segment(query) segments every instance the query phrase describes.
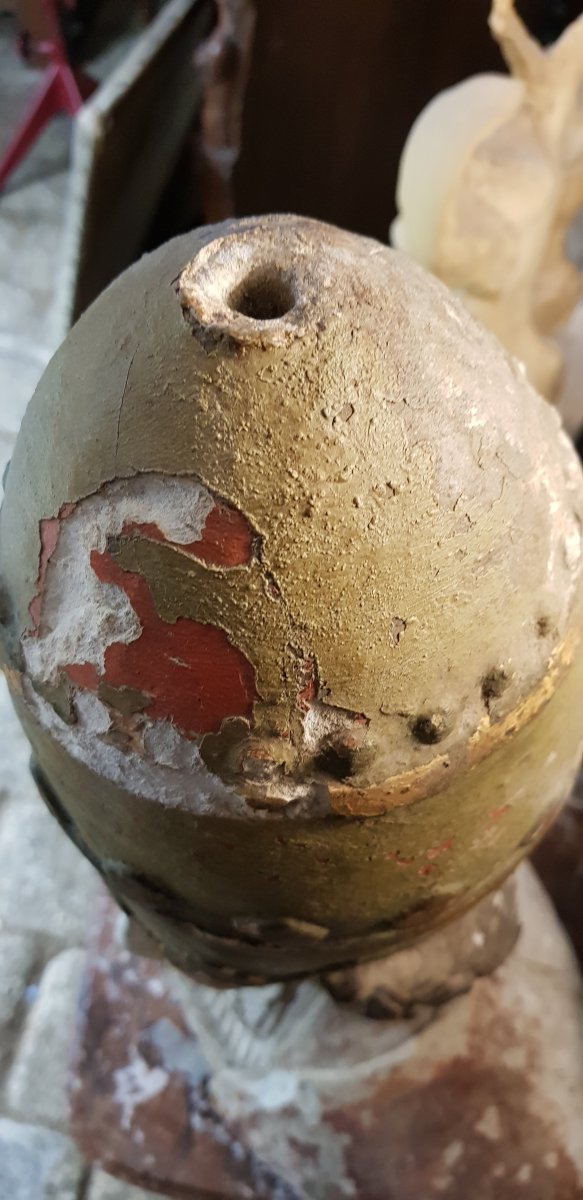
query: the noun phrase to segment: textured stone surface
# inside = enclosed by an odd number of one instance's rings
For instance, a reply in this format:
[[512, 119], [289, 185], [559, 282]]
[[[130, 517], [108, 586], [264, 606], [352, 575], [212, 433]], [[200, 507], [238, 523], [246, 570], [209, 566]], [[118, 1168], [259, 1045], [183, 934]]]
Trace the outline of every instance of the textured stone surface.
[[37, 794], [29, 773], [30, 748], [21, 731], [12, 706], [4, 677], [0, 673], [0, 723], [2, 756], [0, 778], [0, 812], [3, 802], [9, 798], [18, 803], [24, 803], [29, 796]]
[[83, 1170], [82, 1162], [70, 1139], [51, 1131], [0, 1118], [0, 1195], [3, 1200], [76, 1200]]
[[45, 933], [64, 943], [84, 944], [86, 933], [90, 899], [96, 879], [94, 870], [68, 841], [56, 822], [44, 807], [27, 769], [18, 773], [15, 789], [0, 814], [0, 921], [5, 928]]
[[335, 1004], [313, 985], [217, 991], [191, 984], [173, 971], [133, 958], [115, 942], [116, 917], [105, 917], [100, 940], [93, 953], [83, 1009], [74, 1106], [75, 1133], [90, 1158], [110, 1156], [104, 1165], [183, 1200], [199, 1200], [200, 1193], [250, 1200], [299, 1200], [434, 1200], [443, 1194], [454, 1200], [581, 1200], [583, 1189], [580, 982], [573, 956], [532, 869], [525, 865], [516, 874], [521, 936], [505, 962], [467, 994], [407, 1021], [367, 1021]]
[[197, 1200], [201, 1194], [240, 1200], [272, 1200], [273, 1193], [260, 1165], [217, 1119], [206, 1102], [205, 1084], [210, 1068], [188, 1026], [181, 999], [172, 993], [173, 972], [159, 964], [135, 957], [118, 943], [119, 924], [114, 906], [109, 899], [100, 905], [101, 926], [99, 939], [91, 954], [78, 1024], [79, 1037], [71, 1096], [71, 1131], [84, 1156], [106, 1169], [183, 1200]]
[[25, 990], [31, 978], [39, 952], [37, 939], [29, 934], [20, 932], [0, 932], [0, 1029], [13, 1020], [17, 1009], [23, 1000]]
[[93, 1174], [85, 1200], [160, 1200], [160, 1194], [148, 1191], [126, 1184], [97, 1169]]
[[80, 984], [86, 954], [81, 950], [69, 949], [62, 952], [50, 962], [43, 975], [36, 1000], [31, 1010], [7, 1084], [6, 1095], [8, 1109], [12, 1116], [63, 1129], [68, 1127], [68, 1108], [67, 1087], [71, 1039], [77, 1016]]

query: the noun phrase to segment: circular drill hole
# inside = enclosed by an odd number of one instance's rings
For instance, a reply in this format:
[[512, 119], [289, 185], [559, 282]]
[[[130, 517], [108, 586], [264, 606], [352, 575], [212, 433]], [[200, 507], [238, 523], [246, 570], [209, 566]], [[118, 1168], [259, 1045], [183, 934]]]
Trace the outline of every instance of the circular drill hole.
[[228, 297], [229, 306], [234, 311], [248, 318], [259, 321], [273, 321], [283, 318], [294, 306], [296, 298], [290, 281], [276, 268], [256, 270], [237, 284]]

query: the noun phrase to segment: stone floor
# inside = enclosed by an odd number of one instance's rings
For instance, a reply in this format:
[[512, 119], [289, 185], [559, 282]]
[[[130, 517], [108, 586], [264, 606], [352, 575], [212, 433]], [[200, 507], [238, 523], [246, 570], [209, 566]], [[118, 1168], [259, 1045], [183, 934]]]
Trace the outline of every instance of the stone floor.
[[[90, 1169], [80, 1158], [68, 1134], [66, 1087], [68, 1058], [85, 958], [84, 948], [97, 886], [96, 874], [64, 836], [39, 799], [28, 771], [28, 747], [11, 709], [4, 680], [0, 676], [0, 1200], [148, 1200], [150, 1194], [118, 1182], [96, 1168]], [[54, 297], [66, 186], [70, 127], [66, 119], [54, 120], [0, 195], [0, 477], [4, 471], [26, 404], [55, 345]], [[12, 19], [0, 16], [0, 153], [39, 75], [22, 64], [14, 52]], [[108, 63], [100, 62], [97, 67], [103, 75]]]

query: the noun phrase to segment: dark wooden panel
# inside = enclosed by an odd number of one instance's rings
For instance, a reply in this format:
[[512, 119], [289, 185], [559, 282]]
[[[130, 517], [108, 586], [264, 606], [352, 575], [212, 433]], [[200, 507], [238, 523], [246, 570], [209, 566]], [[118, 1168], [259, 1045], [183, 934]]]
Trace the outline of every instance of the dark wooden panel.
[[83, 108], [77, 119], [67, 219], [68, 235], [61, 302], [65, 320], [74, 320], [112, 279], [139, 256], [165, 186], [174, 170], [180, 151], [195, 119], [201, 92], [201, 73], [195, 66], [196, 51], [211, 29], [216, 15], [213, 0], [171, 0], [142, 35], [122, 65]]
[[[258, 19], [244, 113], [242, 149], [235, 175], [235, 201], [238, 214], [287, 210], [318, 217], [386, 240], [389, 222], [393, 215], [397, 167], [404, 140], [415, 117], [436, 92], [475, 72], [502, 68], [502, 61], [487, 29], [488, 0], [346, 0], [254, 0]], [[523, 0], [522, 9], [534, 28], [550, 24], [552, 0]], [[579, 1], [562, 0], [563, 18], [555, 12], [555, 26], [582, 9]]]

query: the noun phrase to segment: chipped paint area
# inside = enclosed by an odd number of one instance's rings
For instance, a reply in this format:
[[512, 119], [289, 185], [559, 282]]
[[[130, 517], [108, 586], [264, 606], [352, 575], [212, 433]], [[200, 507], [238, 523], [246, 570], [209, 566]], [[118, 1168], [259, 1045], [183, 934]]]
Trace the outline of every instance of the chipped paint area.
[[152, 722], [142, 715], [135, 721], [134, 746], [119, 746], [110, 740], [113, 722], [110, 710], [93, 693], [77, 690], [74, 701], [77, 719], [74, 725], [65, 724], [51, 705], [36, 693], [28, 681], [23, 681], [23, 693], [28, 706], [41, 726], [75, 759], [84, 764], [104, 779], [145, 799], [203, 814], [248, 815], [249, 810], [238, 795], [207, 769], [201, 758], [197, 742], [186, 738], [168, 722]]
[[316, 660], [290, 645], [302, 739], [301, 759], [312, 758], [316, 779], [289, 770], [287, 757], [299, 754], [288, 734], [271, 745], [247, 735], [240, 752], [245, 801], [208, 770], [199, 752], [202, 738], [220, 733], [231, 719], [242, 721], [251, 736], [259, 694], [253, 665], [221, 626], [189, 616], [164, 613], [143, 571], [118, 558], [115, 539], [161, 544], [221, 575], [250, 566], [257, 559], [258, 538], [245, 515], [195, 481], [148, 474], [107, 484], [96, 494], [61, 509], [58, 517], [41, 520], [38, 590], [30, 605], [32, 626], [22, 642], [30, 687], [25, 692], [38, 720], [77, 758], [107, 779], [144, 796], [201, 811], [253, 811], [265, 816], [294, 804], [295, 815], [308, 808], [312, 815], [329, 810], [326, 777], [341, 778], [351, 773], [353, 756], [363, 746], [369, 723], [366, 716], [333, 706], [321, 694]]
[[215, 626], [180, 617], [172, 623], [163, 621], [157, 614], [147, 582], [140, 574], [121, 570], [110, 554], [91, 551], [90, 562], [96, 577], [106, 586], [111, 585], [126, 595], [140, 623], [140, 636], [127, 643], [122, 639], [113, 642], [105, 649], [103, 671], [99, 674], [92, 663], [83, 662], [62, 664], [66, 674], [76, 683], [97, 692], [102, 684], [115, 689], [129, 688], [145, 697], [148, 714], [153, 719], [169, 719], [187, 735], [218, 732], [224, 719], [233, 716], [252, 717], [254, 703], [257, 698], [254, 669], [242, 653], [229, 640], [225, 631]]
[[369, 722], [365, 716], [315, 699], [307, 709], [303, 727], [304, 731], [304, 748], [307, 752], [315, 754], [328, 743], [345, 745], [347, 749], [356, 749], [363, 741]]
[[[224, 719], [235, 715], [250, 720], [257, 695], [253, 667], [221, 628], [182, 617], [170, 623], [158, 617], [145, 577], [120, 568], [107, 548], [112, 537], [132, 534], [163, 542], [213, 568], [226, 570], [247, 565], [253, 556], [254, 534], [246, 518], [195, 481], [147, 475], [128, 480], [117, 480], [76, 505], [63, 506], [58, 517], [41, 521], [38, 590], [29, 608], [33, 627], [22, 641], [28, 679], [24, 693], [39, 722], [75, 757], [112, 782], [150, 798], [207, 811], [243, 809], [242, 801], [206, 768], [199, 754], [200, 736], [219, 729]], [[68, 722], [41, 693], [46, 686], [67, 692]]]
[[255, 536], [251, 526], [243, 514], [223, 500], [213, 500], [213, 506], [208, 513], [201, 536], [189, 543], [180, 538], [174, 539], [153, 521], [146, 522], [126, 521], [122, 530], [122, 534], [134, 533], [181, 548], [184, 552], [209, 565], [229, 568], [248, 565], [252, 559]]
[[37, 591], [29, 606], [29, 611], [33, 630], [37, 632], [40, 621], [42, 602], [42, 598], [46, 576], [49, 564], [58, 544], [61, 522], [69, 517], [74, 510], [75, 505], [63, 505], [59, 512], [58, 517], [46, 519], [40, 522], [40, 532], [41, 548], [39, 556], [39, 569], [37, 583]]
[[196, 482], [151, 475], [130, 479], [121, 479], [109, 484], [58, 518], [58, 534], [53, 519], [41, 521], [41, 546], [37, 595], [33, 601], [37, 617], [33, 637], [25, 638], [24, 645], [26, 665], [33, 678], [53, 682], [63, 665], [69, 663], [90, 663], [103, 675], [105, 650], [114, 642], [130, 643], [141, 635], [139, 622], [128, 595], [98, 578], [91, 564], [91, 553], [104, 554], [107, 550], [108, 539], [122, 533], [125, 525], [152, 523], [174, 544], [189, 545], [200, 541], [207, 518], [215, 504], [213, 496]]

